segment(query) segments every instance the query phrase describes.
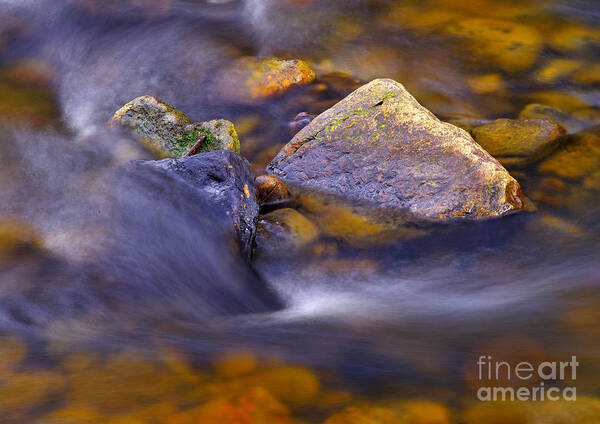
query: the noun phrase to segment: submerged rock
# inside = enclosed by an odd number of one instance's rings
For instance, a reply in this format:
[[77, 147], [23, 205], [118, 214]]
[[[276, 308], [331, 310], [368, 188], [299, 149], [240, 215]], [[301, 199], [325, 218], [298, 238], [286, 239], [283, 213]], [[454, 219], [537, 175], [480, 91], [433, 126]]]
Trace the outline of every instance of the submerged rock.
[[555, 83], [567, 78], [577, 70], [582, 67], [582, 63], [579, 61], [571, 59], [557, 58], [549, 61], [540, 69], [535, 73], [536, 79], [544, 83]]
[[292, 417], [289, 409], [264, 388], [258, 386], [249, 388], [241, 393], [224, 395], [195, 408], [181, 412], [168, 418], [165, 422], [175, 424], [184, 423], [209, 424], [221, 422], [226, 423], [263, 424], [267, 423], [280, 424], [292, 424], [296, 422]]
[[573, 25], [564, 27], [557, 31], [555, 31], [549, 41], [550, 47], [555, 50], [562, 53], [584, 53], [592, 52], [600, 46], [600, 33], [597, 29], [583, 26], [577, 26]]
[[392, 410], [366, 404], [362, 405], [351, 406], [329, 417], [323, 424], [360, 424], [364, 423], [383, 424], [402, 424], [403, 422]]
[[494, 93], [501, 94], [505, 93], [507, 89], [506, 83], [501, 74], [497, 73], [491, 73], [478, 76], [474, 76], [469, 78], [467, 82], [470, 88], [475, 94], [480, 95], [490, 94]]
[[231, 101], [243, 103], [253, 103], [281, 95], [293, 87], [309, 84], [315, 80], [315, 72], [303, 60], [287, 60], [275, 58], [265, 59], [246, 57], [234, 62], [218, 79], [216, 85], [217, 94]]
[[360, 211], [355, 211], [352, 206], [338, 202], [331, 202], [321, 196], [309, 196], [300, 196], [299, 202], [303, 211], [307, 213], [308, 217], [316, 223], [322, 233], [345, 244], [362, 248], [367, 247], [382, 246], [400, 240], [407, 240], [424, 236], [427, 232], [414, 226], [403, 226], [399, 228], [392, 228], [384, 223], [375, 220], [372, 215], [366, 215]]
[[23, 250], [28, 250], [36, 248], [40, 248], [42, 244], [33, 228], [22, 222], [10, 220], [0, 220], [0, 257], [7, 254], [23, 252]]
[[593, 106], [581, 93], [573, 90], [543, 90], [524, 94], [523, 97], [527, 102], [542, 104], [557, 108], [570, 113], [574, 113], [579, 110]]
[[23, 60], [0, 70], [0, 122], [11, 125], [18, 124], [26, 124], [41, 127], [51, 125], [59, 126], [60, 110], [56, 96], [50, 85], [52, 77], [51, 71], [47, 65], [41, 62], [27, 61]]
[[222, 119], [213, 120], [205, 122], [193, 122], [180, 111], [153, 96], [141, 96], [126, 104], [115, 113], [111, 122], [111, 126], [124, 128], [131, 131], [134, 138], [160, 157], [183, 157], [204, 135], [205, 139], [196, 151], [203, 152], [214, 150], [230, 150], [238, 153], [240, 149], [239, 140], [233, 124], [229, 121]]
[[541, 173], [571, 179], [578, 179], [586, 176], [600, 169], [600, 136], [597, 130], [591, 129], [576, 134], [570, 135], [564, 146], [539, 164], [539, 169]]
[[280, 178], [293, 189], [303, 193], [322, 196], [334, 203], [351, 205], [354, 211], [376, 222], [395, 226], [408, 222], [433, 222], [442, 223], [466, 220], [481, 220], [498, 217], [524, 209], [525, 201], [517, 181], [463, 130], [439, 120], [412, 97], [401, 84], [389, 79], [378, 79], [360, 88], [333, 107], [320, 115], [294, 137], [279, 153], [268, 167], [268, 171]]
[[448, 424], [451, 422], [448, 408], [441, 404], [435, 402], [425, 401], [407, 401], [394, 404], [382, 406], [367, 404], [366, 403], [350, 406], [328, 418], [324, 424], [408, 424]]
[[480, 59], [490, 61], [494, 64], [509, 72], [518, 72], [529, 68], [535, 64], [543, 46], [543, 40], [540, 34], [534, 29], [528, 26], [508, 21], [484, 18], [473, 18], [455, 21], [446, 26], [445, 31], [449, 34], [464, 42], [466, 47]]
[[507, 402], [498, 400], [491, 402], [477, 402], [466, 409], [460, 418], [460, 422], [467, 424], [488, 424], [492, 423], [515, 424], [544, 422], [558, 424], [594, 423], [600, 413], [600, 403], [598, 399], [581, 396], [577, 396], [576, 402], [563, 399], [556, 401], [523, 401]]
[[584, 66], [573, 75], [573, 79], [576, 83], [584, 85], [593, 84], [600, 84], [600, 63], [597, 62], [592, 64]]
[[572, 133], [577, 132], [594, 125], [594, 122], [580, 119], [565, 112], [557, 108], [545, 105], [543, 104], [533, 103], [528, 105], [519, 113], [519, 119], [523, 120], [528, 119], [547, 119], [557, 124], [566, 129], [568, 133]]
[[561, 127], [548, 120], [540, 119], [515, 120], [510, 119], [499, 119], [489, 123], [473, 128], [472, 133], [476, 142], [505, 166], [516, 165], [522, 165], [533, 162], [547, 154], [557, 147], [559, 138], [566, 134], [565, 130]]
[[316, 240], [319, 234], [317, 226], [299, 212], [291, 208], [282, 208], [274, 211], [263, 216], [258, 225], [256, 241], [256, 247], [257, 255], [262, 253], [271, 254], [292, 254], [299, 249]]
[[292, 122], [290, 122], [289, 126], [291, 134], [294, 135], [311, 122], [315, 117], [315, 115], [305, 112], [301, 112], [295, 116]]

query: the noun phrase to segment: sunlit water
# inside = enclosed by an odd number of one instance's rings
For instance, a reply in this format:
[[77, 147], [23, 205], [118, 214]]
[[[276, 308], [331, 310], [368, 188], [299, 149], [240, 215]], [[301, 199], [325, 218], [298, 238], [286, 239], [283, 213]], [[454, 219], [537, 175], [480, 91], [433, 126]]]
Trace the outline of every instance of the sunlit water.
[[[415, 97], [440, 117], [515, 118], [539, 91], [560, 91], [581, 100], [583, 112], [599, 121], [600, 86], [573, 82], [567, 77], [550, 82], [540, 80], [538, 71], [553, 58], [570, 58], [587, 63], [598, 62], [600, 44], [581, 52], [561, 52], [545, 46], [532, 66], [516, 73], [500, 68], [456, 45], [456, 41], [433, 29], [426, 12], [449, 10], [467, 17], [487, 16], [486, 8], [498, 7], [502, 18], [532, 26], [548, 37], [567, 25], [598, 27], [600, 10], [594, 1], [500, 2], [476, 1], [455, 5], [433, 2], [276, 0], [218, 1], [0, 1], [1, 63], [5, 70], [27, 58], [51, 69], [48, 84], [57, 107], [28, 107], [50, 101], [36, 90], [22, 101], [3, 93], [0, 169], [0, 212], [5, 219], [18, 218], [36, 229], [47, 248], [26, 250], [0, 260], [0, 326], [7, 336], [0, 350], [8, 358], [0, 368], [0, 422], [101, 422], [166, 402], [171, 409], [140, 414], [149, 423], [194, 407], [231, 391], [238, 374], [214, 374], [211, 367], [223, 354], [252, 352], [263, 360], [252, 383], [240, 378], [240, 384], [261, 384], [261, 367], [277, 370], [281, 361], [313, 368], [321, 380], [322, 390], [299, 401], [263, 383], [307, 422], [318, 422], [359, 399], [431, 399], [446, 404], [457, 418], [475, 399], [472, 376], [481, 353], [503, 360], [565, 360], [576, 354], [581, 364], [577, 385], [580, 396], [600, 397], [600, 252], [600, 189], [585, 189], [580, 180], [573, 179], [549, 201], [537, 195], [543, 177], [535, 165], [513, 172], [539, 210], [488, 223], [442, 228], [425, 236], [388, 243], [348, 243], [326, 236], [319, 241], [329, 253], [308, 249], [292, 256], [258, 255], [251, 269], [230, 254], [223, 235], [208, 231], [209, 224], [170, 204], [174, 198], [154, 198], [134, 186], [114, 183], [114, 170], [130, 159], [148, 158], [129, 141], [107, 131], [106, 124], [116, 109], [137, 96], [151, 93], [197, 119], [230, 118], [240, 130], [242, 151], [258, 172], [290, 136], [288, 124], [298, 112], [319, 113], [357, 87], [358, 82], [386, 76], [404, 83]], [[214, 83], [222, 68], [245, 55], [308, 59], [326, 89], [300, 88], [262, 104], [241, 106], [222, 100]], [[84, 418], [40, 419], [63, 408], [83, 406], [100, 415]], [[499, 73], [505, 88], [479, 91], [472, 77]], [[187, 380], [164, 352], [176, 352], [200, 380]], [[161, 381], [164, 375], [176, 375], [188, 385], [179, 391]], [[75, 377], [92, 381], [103, 373], [109, 379], [90, 388]], [[87, 365], [70, 369], [77, 353]], [[113, 385], [121, 387], [114, 398], [105, 394]], [[525, 11], [504, 15], [507, 7]]]

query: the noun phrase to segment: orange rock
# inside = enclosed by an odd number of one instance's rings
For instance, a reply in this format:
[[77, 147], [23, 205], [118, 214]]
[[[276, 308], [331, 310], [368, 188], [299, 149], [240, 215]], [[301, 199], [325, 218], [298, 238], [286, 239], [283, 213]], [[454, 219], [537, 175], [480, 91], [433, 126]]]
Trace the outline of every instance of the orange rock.
[[162, 359], [169, 370], [175, 375], [184, 381], [194, 384], [200, 384], [201, 380], [200, 376], [192, 367], [188, 362], [182, 353], [174, 349], [167, 347], [162, 347], [160, 350]]
[[0, 74], [0, 121], [11, 124], [20, 123], [25, 123], [37, 126], [43, 126], [57, 123], [60, 114], [58, 105], [54, 93], [46, 87], [42, 87], [37, 84], [30, 84], [28, 80], [14, 81], [14, 75]]
[[585, 85], [588, 84], [600, 84], [600, 63], [594, 63], [589, 65], [584, 66], [573, 75], [573, 79], [576, 83]]
[[[176, 414], [177, 410], [174, 404], [166, 402], [163, 402], [155, 404], [149, 406], [140, 408], [128, 414], [112, 417], [102, 422], [106, 424], [139, 424], [160, 423], [164, 423], [167, 418]], [[98, 422], [99, 421], [95, 421], [94, 424]]]
[[557, 58], [558, 59], [553, 59], [546, 63], [541, 69], [536, 72], [536, 78], [540, 81], [546, 83], [555, 83], [568, 77], [577, 70], [582, 67], [582, 63], [576, 60], [571, 59]]
[[568, 52], [577, 52], [582, 53], [600, 46], [600, 31], [592, 28], [580, 26], [567, 26], [553, 33], [550, 39], [550, 46], [555, 50], [563, 53]]
[[525, 120], [499, 119], [474, 128], [471, 131], [476, 142], [505, 166], [526, 164], [537, 160], [549, 153], [558, 146], [560, 138], [567, 132], [561, 127], [546, 119], [531, 119]]
[[590, 130], [573, 135], [569, 137], [568, 143], [540, 164], [539, 169], [541, 173], [553, 175], [564, 178], [578, 179], [586, 176], [600, 169], [600, 136]]
[[69, 367], [69, 389], [66, 395], [66, 400], [71, 406], [84, 407], [91, 407], [107, 414], [127, 414], [151, 402], [163, 399], [181, 390], [192, 388], [198, 383], [190, 380], [188, 375], [183, 376], [168, 369], [159, 362], [145, 357], [135, 352], [124, 351], [115, 356], [108, 358], [102, 366], [98, 364], [88, 365], [80, 359], [75, 364], [71, 363]]
[[49, 87], [51, 84], [54, 77], [54, 71], [47, 63], [34, 59], [24, 59], [14, 63], [3, 72], [3, 76], [8, 80], [12, 81], [18, 84], [30, 85], [44, 87]]
[[524, 70], [535, 64], [543, 46], [543, 40], [541, 36], [534, 28], [509, 21], [483, 18], [472, 18], [463, 20], [451, 21], [445, 28], [446, 33], [464, 42], [466, 47], [482, 61], [489, 61], [503, 69], [509, 72], [516, 72]]
[[405, 422], [412, 424], [450, 424], [450, 414], [447, 407], [437, 402], [421, 400], [401, 402], [397, 407], [398, 409], [398, 414], [405, 418]]
[[43, 423], [52, 424], [86, 424], [84, 423], [94, 424], [102, 421], [102, 416], [96, 411], [92, 409], [83, 407], [74, 407], [72, 408], [68, 407], [62, 409], [56, 410], [44, 416], [42, 420]]
[[165, 424], [213, 424], [217, 423], [238, 424], [290, 424], [294, 422], [287, 408], [276, 399], [267, 391], [260, 387], [254, 387], [239, 395], [219, 398], [199, 407], [171, 416], [165, 420]]
[[551, 90], [549, 91], [541, 91], [527, 94], [524, 98], [533, 103], [537, 103], [547, 105], [570, 113], [578, 109], [589, 107], [592, 105], [578, 93], [558, 90]]
[[476, 94], [480, 95], [503, 92], [506, 88], [505, 83], [501, 74], [496, 73], [492, 73], [483, 75], [471, 77], [467, 81], [472, 91]]
[[238, 60], [219, 77], [216, 86], [217, 94], [231, 101], [243, 103], [252, 103], [279, 96], [293, 87], [309, 84], [315, 80], [315, 72], [302, 60], [286, 60], [277, 58], [263, 59], [247, 57]]
[[528, 424], [529, 422], [526, 405], [519, 402], [479, 402], [466, 410], [461, 421], [467, 424]]
[[278, 178], [272, 175], [261, 175], [255, 179], [256, 187], [256, 193], [259, 204], [274, 202], [290, 199], [291, 195], [285, 184]]
[[0, 221], [0, 255], [12, 253], [21, 249], [41, 246], [41, 242], [37, 239], [35, 231], [31, 227], [24, 223], [14, 220], [8, 220], [4, 221]]
[[0, 385], [0, 411], [5, 412], [18, 410], [29, 409], [38, 405], [52, 395], [61, 391], [65, 382], [60, 375], [45, 371], [35, 371], [37, 372], [13, 374], [8, 378], [3, 380]]
[[305, 367], [293, 366], [280, 366], [261, 370], [251, 376], [249, 383], [263, 387], [287, 405], [296, 406], [309, 404], [315, 397], [318, 393], [320, 388], [319, 380], [313, 371]]
[[256, 368], [257, 364], [257, 360], [256, 356], [250, 353], [234, 353], [230, 354], [226, 354], [219, 358], [215, 366], [218, 374], [224, 377], [229, 378], [238, 377], [253, 372]]
[[386, 409], [369, 405], [362, 405], [360, 406], [351, 406], [333, 415], [326, 420], [324, 424], [405, 424], [405, 421], [397, 417], [393, 411]]

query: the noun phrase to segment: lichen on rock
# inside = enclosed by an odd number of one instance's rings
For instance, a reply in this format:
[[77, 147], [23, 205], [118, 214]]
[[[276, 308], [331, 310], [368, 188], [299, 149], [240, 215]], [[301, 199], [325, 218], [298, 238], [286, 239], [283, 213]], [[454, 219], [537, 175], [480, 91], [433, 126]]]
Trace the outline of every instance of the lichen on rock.
[[129, 130], [134, 138], [159, 157], [182, 157], [204, 136], [204, 140], [196, 152], [204, 152], [214, 150], [230, 150], [239, 153], [240, 147], [239, 139], [233, 125], [230, 121], [219, 119], [203, 122], [193, 122], [184, 114], [156, 97], [150, 96], [141, 96], [126, 104], [115, 113], [111, 122], [111, 127], [119, 127]]
[[253, 103], [279, 96], [294, 87], [309, 84], [315, 80], [315, 73], [306, 62], [299, 60], [288, 60], [276, 58], [263, 59], [251, 57], [246, 57], [236, 61], [217, 78], [216, 89], [217, 95], [231, 101], [243, 103]]
[[466, 131], [441, 121], [416, 101], [401, 84], [389, 79], [377, 79], [361, 87], [330, 109], [318, 116], [286, 145], [268, 166], [268, 172], [279, 177], [298, 194], [319, 195], [339, 204], [350, 205], [354, 213], [368, 217], [373, 222], [392, 227], [408, 223], [434, 222], [439, 223], [469, 220], [483, 220], [502, 216], [525, 209], [526, 203], [518, 183], [500, 164], [477, 144]]

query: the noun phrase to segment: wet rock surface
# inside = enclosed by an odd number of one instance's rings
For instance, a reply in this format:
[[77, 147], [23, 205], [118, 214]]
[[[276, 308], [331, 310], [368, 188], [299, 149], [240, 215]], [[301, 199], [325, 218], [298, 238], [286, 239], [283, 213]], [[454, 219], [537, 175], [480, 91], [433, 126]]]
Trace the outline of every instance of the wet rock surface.
[[274, 209], [293, 206], [295, 202], [291, 194], [285, 184], [278, 178], [272, 175], [261, 175], [255, 179], [257, 198], [258, 202], [261, 207], [261, 213], [266, 213]]
[[563, 128], [548, 120], [541, 119], [514, 120], [510, 119], [499, 119], [489, 123], [473, 128], [472, 133], [476, 142], [505, 166], [522, 165], [533, 162], [549, 153], [558, 146], [559, 139], [567, 133]]
[[175, 159], [167, 159], [159, 161], [133, 161], [127, 168], [127, 174], [157, 173], [162, 174], [188, 185], [190, 189], [195, 191], [199, 194], [193, 197], [202, 197], [205, 204], [209, 205], [225, 228], [238, 234], [241, 249], [246, 258], [249, 258], [254, 238], [256, 224], [258, 217], [258, 207], [254, 185], [254, 175], [247, 161], [238, 154], [228, 151], [216, 151], [195, 155], [189, 158]]
[[465, 220], [482, 220], [501, 216], [523, 209], [525, 204], [519, 185], [498, 162], [487, 153], [463, 130], [441, 121], [423, 107], [397, 81], [380, 79], [365, 85], [319, 116], [293, 138], [280, 152], [268, 167], [268, 171], [281, 179], [293, 189], [306, 193], [318, 193], [336, 202], [351, 203], [355, 210], [373, 217], [375, 221], [396, 225], [407, 221], [434, 222], [442, 223]]
[[133, 137], [145, 146], [159, 157], [181, 157], [185, 155], [204, 137], [203, 141], [197, 150], [199, 152], [204, 152], [212, 150], [228, 150], [239, 152], [240, 148], [238, 137], [232, 122], [222, 119], [217, 119], [205, 122], [193, 122], [181, 112], [156, 97], [150, 96], [142, 96], [131, 101], [115, 112], [111, 122], [111, 127], [120, 127], [130, 131]]
[[217, 78], [215, 90], [218, 96], [222, 96], [231, 101], [251, 104], [281, 95], [291, 88], [308, 84], [315, 80], [315, 72], [303, 60], [287, 60], [276, 58], [263, 59], [251, 57], [246, 57], [236, 61]]
[[302, 112], [295, 116], [292, 122], [290, 122], [289, 126], [291, 134], [294, 135], [310, 123], [316, 116], [306, 112]]

